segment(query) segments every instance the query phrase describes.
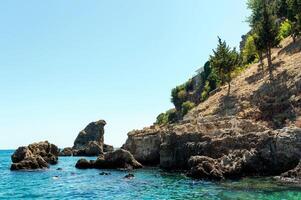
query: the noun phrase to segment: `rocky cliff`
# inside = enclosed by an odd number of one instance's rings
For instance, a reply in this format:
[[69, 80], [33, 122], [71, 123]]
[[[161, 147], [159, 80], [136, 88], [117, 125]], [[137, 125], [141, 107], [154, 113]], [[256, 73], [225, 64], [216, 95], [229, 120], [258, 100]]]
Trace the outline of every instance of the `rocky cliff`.
[[166, 169], [174, 169], [189, 170], [189, 175], [200, 178], [215, 178], [219, 179], [240, 176], [257, 174], [262, 175], [278, 175], [297, 166], [300, 158], [300, 143], [301, 131], [295, 126], [299, 124], [297, 119], [301, 114], [301, 40], [293, 44], [291, 39], [286, 39], [282, 43], [283, 48], [273, 49], [274, 72], [275, 80], [270, 82], [266, 71], [262, 73], [258, 64], [251, 65], [233, 79], [231, 95], [227, 96], [227, 87], [221, 87], [205, 101], [192, 110], [179, 122], [161, 126], [156, 125], [139, 130], [132, 131], [128, 134], [128, 138], [123, 148], [129, 150], [139, 162], [157, 164]]

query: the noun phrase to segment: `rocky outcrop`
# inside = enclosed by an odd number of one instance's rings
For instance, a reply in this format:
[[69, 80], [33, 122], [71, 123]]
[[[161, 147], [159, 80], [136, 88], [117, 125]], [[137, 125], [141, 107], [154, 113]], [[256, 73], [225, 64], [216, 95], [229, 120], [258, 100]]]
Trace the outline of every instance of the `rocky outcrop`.
[[143, 166], [137, 161], [136, 161], [132, 154], [125, 150], [121, 149], [113, 152], [106, 153], [98, 158], [96, 161], [89, 161], [85, 159], [80, 159], [76, 164], [76, 168], [83, 169], [88, 169], [92, 168], [101, 169], [135, 169], [140, 168]]
[[[210, 151], [203, 151], [201, 155], [207, 155], [205, 156], [191, 156], [189, 160], [189, 176], [197, 178], [214, 179], [223, 179], [257, 175], [264, 176], [273, 176], [278, 175], [296, 167], [299, 162], [301, 154], [301, 129], [295, 128], [286, 128], [281, 130], [271, 131], [267, 131], [260, 133], [251, 133], [245, 136], [235, 136], [218, 139], [219, 146], [223, 146], [223, 149], [215, 145], [217, 141], [213, 140], [208, 143], [206, 148], [210, 149]], [[228, 144], [231, 144], [231, 149]]]
[[[226, 117], [211, 116], [198, 119], [191, 119], [187, 118], [180, 123], [163, 127], [158, 130], [155, 126], [129, 134], [129, 138], [124, 147], [134, 152], [134, 157], [141, 159], [142, 156], [145, 160], [152, 157], [144, 152], [150, 152], [148, 143], [143, 143], [149, 135], [160, 137], [161, 145], [157, 145], [151, 150], [159, 152], [159, 157], [160, 167], [169, 170], [187, 170], [189, 176], [197, 178], [218, 180], [232, 178], [257, 175], [266, 176], [273, 176], [278, 175], [296, 167], [301, 156], [301, 129], [294, 127], [275, 130], [271, 130], [259, 122], [233, 117]], [[136, 144], [139, 144], [138, 152]]]
[[103, 152], [110, 152], [114, 151], [114, 147], [112, 145], [104, 144], [103, 147]]
[[284, 173], [279, 176], [275, 177], [276, 179], [277, 180], [283, 183], [292, 184], [296, 184], [301, 185], [301, 160], [298, 165], [295, 168], [288, 171]]
[[131, 152], [138, 161], [144, 164], [149, 165], [156, 165], [160, 163], [160, 157], [161, 133], [162, 131], [159, 126], [152, 126], [152, 127], [141, 130], [142, 131], [135, 130], [129, 133], [128, 134], [128, 138], [126, 142], [123, 146], [122, 148], [127, 150]]
[[93, 122], [89, 124], [86, 128], [79, 133], [74, 143], [73, 150], [73, 155], [76, 156], [97, 156], [103, 153], [104, 137], [104, 127], [107, 123], [103, 120], [98, 120], [100, 121]]
[[67, 147], [63, 149], [62, 149], [59, 154], [59, 156], [65, 157], [64, 156], [66, 157], [67, 156], [73, 156], [73, 149], [71, 147]]
[[43, 142], [35, 143], [29, 145], [28, 147], [19, 147], [14, 153], [11, 157], [12, 162], [13, 162], [11, 166], [11, 170], [31, 170], [47, 168], [50, 166], [47, 164], [57, 164], [59, 151], [58, 147], [52, 144], [51, 144], [47, 141]]

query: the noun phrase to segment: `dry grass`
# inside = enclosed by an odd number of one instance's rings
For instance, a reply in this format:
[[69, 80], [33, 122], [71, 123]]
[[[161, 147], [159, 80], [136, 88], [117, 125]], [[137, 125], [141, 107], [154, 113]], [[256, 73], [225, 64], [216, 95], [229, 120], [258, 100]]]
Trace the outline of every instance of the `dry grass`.
[[[277, 48], [273, 49], [273, 58], [275, 83], [270, 83], [266, 67], [267, 65], [265, 62], [265, 70], [263, 74], [258, 64], [258, 63], [251, 65], [247, 69], [234, 79], [231, 85], [232, 89], [230, 96], [227, 96], [227, 86], [223, 86], [221, 90], [212, 96], [206, 101], [200, 104], [188, 114], [185, 118], [188, 119], [213, 115], [223, 116], [234, 115], [241, 118], [266, 121], [267, 125], [271, 125], [271, 119], [265, 118], [265, 112], [268, 112], [269, 107], [263, 109], [261, 102], [265, 103], [269, 97], [275, 96], [283, 99], [277, 99], [276, 102], [285, 102], [285, 104], [291, 104], [290, 112], [297, 116], [300, 115], [301, 89], [301, 39], [294, 44], [293, 44], [291, 38], [286, 38], [281, 44], [282, 48]], [[287, 112], [287, 106], [282, 109], [282, 104], [275, 104], [273, 108], [277, 110], [279, 106], [279, 112], [270, 114], [281, 114], [280, 112]], [[288, 94], [284, 96], [284, 98], [282, 94]]]

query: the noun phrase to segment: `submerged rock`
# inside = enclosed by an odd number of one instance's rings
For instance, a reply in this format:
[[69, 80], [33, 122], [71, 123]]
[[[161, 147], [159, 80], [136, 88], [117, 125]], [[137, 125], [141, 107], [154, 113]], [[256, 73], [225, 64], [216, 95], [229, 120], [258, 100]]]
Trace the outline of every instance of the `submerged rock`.
[[135, 178], [134, 174], [130, 173], [126, 175], [123, 177], [126, 179], [131, 179]]
[[106, 176], [111, 175], [111, 173], [107, 172], [102, 172], [100, 173], [99, 174], [99, 175]]
[[83, 169], [95, 168], [98, 169], [134, 169], [141, 168], [142, 166], [139, 162], [135, 160], [132, 154], [125, 150], [121, 149], [113, 152], [106, 153], [103, 155], [98, 157], [96, 161], [89, 161], [85, 159], [80, 159], [76, 164], [76, 168]]
[[19, 147], [14, 153], [11, 157], [12, 162], [13, 162], [11, 166], [11, 170], [31, 170], [47, 168], [50, 166], [47, 164], [57, 164], [59, 151], [58, 147], [52, 144], [51, 144], [47, 141], [43, 142], [35, 143], [29, 145], [28, 147]]

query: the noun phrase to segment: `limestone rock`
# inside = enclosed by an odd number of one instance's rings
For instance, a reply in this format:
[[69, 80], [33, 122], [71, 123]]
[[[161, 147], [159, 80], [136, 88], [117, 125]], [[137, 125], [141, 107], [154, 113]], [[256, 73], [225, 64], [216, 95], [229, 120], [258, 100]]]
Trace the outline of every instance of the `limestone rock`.
[[89, 124], [86, 128], [79, 133], [74, 143], [73, 150], [73, 154], [76, 156], [97, 156], [103, 153], [104, 133], [104, 127], [107, 123], [103, 120], [98, 120], [100, 121], [93, 122]]
[[19, 147], [14, 153], [11, 157], [12, 162], [13, 162], [11, 166], [11, 170], [30, 170], [48, 168], [48, 164], [57, 164], [59, 151], [58, 147], [52, 144], [51, 144], [47, 141], [43, 142], [35, 143], [29, 145], [28, 147]]

